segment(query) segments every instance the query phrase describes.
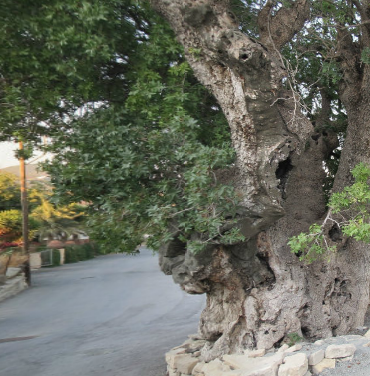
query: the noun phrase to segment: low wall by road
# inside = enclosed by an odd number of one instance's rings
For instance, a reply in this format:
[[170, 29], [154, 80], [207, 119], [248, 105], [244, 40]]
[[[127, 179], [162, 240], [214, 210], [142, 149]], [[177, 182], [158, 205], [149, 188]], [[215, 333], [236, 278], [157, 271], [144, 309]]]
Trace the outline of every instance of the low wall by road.
[[8, 268], [7, 273], [7, 279], [4, 285], [0, 285], [0, 302], [6, 299], [19, 293], [27, 288], [28, 286], [26, 282], [24, 273], [22, 272], [21, 268]]

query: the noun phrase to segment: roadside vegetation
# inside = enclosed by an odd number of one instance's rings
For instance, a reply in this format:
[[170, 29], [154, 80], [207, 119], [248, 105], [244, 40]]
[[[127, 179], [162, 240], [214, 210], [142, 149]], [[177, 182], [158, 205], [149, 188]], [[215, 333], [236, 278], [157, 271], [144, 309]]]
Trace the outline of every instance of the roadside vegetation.
[[[51, 199], [52, 193], [49, 186], [43, 183], [36, 182], [30, 184], [28, 195], [29, 199], [29, 239], [33, 250], [46, 245], [53, 240], [57, 240], [64, 242], [81, 234], [86, 234], [84, 223], [85, 216], [84, 211], [84, 206], [73, 203], [62, 206], [58, 206], [52, 203]], [[20, 204], [20, 188], [17, 176], [7, 173], [0, 173], [0, 252], [9, 251], [9, 248], [18, 248], [22, 243], [22, 216]]]

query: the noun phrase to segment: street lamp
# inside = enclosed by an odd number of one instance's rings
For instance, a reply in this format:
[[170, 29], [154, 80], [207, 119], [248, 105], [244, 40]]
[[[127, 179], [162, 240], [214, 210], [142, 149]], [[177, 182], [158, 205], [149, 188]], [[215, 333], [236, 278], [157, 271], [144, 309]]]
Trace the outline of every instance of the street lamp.
[[29, 230], [28, 207], [27, 189], [26, 178], [26, 168], [23, 142], [19, 140], [19, 152], [18, 156], [20, 165], [20, 171], [21, 193], [21, 197], [22, 219], [22, 226], [23, 248], [23, 252], [27, 255], [27, 259], [24, 270], [27, 284], [31, 285], [30, 255], [29, 252]]

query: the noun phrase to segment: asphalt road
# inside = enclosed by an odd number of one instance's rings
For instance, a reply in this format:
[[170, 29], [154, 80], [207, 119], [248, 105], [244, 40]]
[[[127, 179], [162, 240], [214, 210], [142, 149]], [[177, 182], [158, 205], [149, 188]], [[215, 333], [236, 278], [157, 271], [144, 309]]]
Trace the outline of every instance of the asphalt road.
[[200, 313], [205, 303], [205, 296], [189, 296], [173, 283], [172, 278], [161, 273], [157, 264], [157, 258], [148, 250], [142, 250], [138, 256], [116, 255], [101, 256], [93, 260], [38, 271], [33, 274], [33, 286], [20, 294], [0, 303], [0, 376], [165, 376], [164, 353], [187, 339], [188, 334], [196, 333]]

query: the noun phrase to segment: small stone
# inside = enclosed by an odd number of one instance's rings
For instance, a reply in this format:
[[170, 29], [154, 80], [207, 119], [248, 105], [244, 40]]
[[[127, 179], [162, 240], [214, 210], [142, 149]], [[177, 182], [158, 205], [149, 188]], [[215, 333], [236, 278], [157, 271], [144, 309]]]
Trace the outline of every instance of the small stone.
[[171, 368], [169, 368], [168, 371], [168, 375], [171, 376], [181, 376], [181, 373], [175, 371]]
[[171, 349], [170, 352], [175, 351], [180, 349], [184, 350], [185, 353], [186, 347], [187, 346], [185, 342], [184, 344], [178, 346], [177, 346]]
[[286, 344], [283, 345], [279, 348], [278, 353], [283, 352], [284, 352], [290, 347]]
[[332, 345], [328, 346], [325, 352], [325, 358], [333, 359], [336, 358], [344, 358], [350, 356], [351, 356], [355, 353], [356, 349], [356, 347], [352, 344], [345, 344], [341, 345]]
[[231, 371], [231, 368], [227, 365], [222, 362], [218, 359], [216, 359], [208, 363], [206, 363], [201, 367], [201, 371], [204, 376], [241, 376], [241, 372], [237, 370], [235, 371]]
[[285, 353], [292, 353], [298, 351], [302, 349], [302, 345], [300, 344], [296, 344], [290, 347], [286, 350], [285, 349]]
[[309, 355], [308, 360], [308, 364], [311, 366], [315, 365], [322, 361], [323, 360], [325, 355], [325, 351], [321, 349]]
[[366, 332], [369, 328], [366, 326], [359, 326], [361, 327], [357, 327], [356, 330], [357, 332], [362, 334]]
[[308, 370], [308, 360], [306, 354], [302, 353], [299, 353], [294, 355], [286, 357], [284, 360], [284, 364], [283, 364], [279, 367], [278, 376], [304, 376], [305, 374]]
[[188, 338], [192, 340], [203, 340], [203, 338], [198, 334], [191, 334], [187, 336], [189, 337]]
[[204, 347], [205, 343], [205, 341], [203, 340], [198, 340], [196, 341], [192, 341], [191, 343], [187, 344], [186, 348], [186, 352], [189, 353], [193, 353], [199, 351]]
[[174, 366], [170, 365], [179, 372], [187, 375], [191, 374], [193, 369], [198, 362], [198, 359], [191, 356], [192, 355], [186, 354], [178, 354], [180, 355], [175, 355], [174, 360]]
[[336, 360], [334, 359], [327, 359], [325, 358], [319, 363], [313, 366], [312, 367], [312, 372], [316, 375], [320, 373], [324, 370], [327, 369], [331, 369], [335, 368]]
[[315, 345], [320, 346], [324, 344], [326, 342], [323, 340], [318, 340], [314, 342]]
[[337, 361], [339, 362], [343, 362], [352, 361], [354, 357], [353, 355], [351, 356], [350, 356], [342, 358], [338, 358]]
[[250, 358], [255, 358], [264, 356], [266, 354], [266, 350], [264, 349], [258, 349], [256, 350], [247, 350], [245, 351], [245, 355], [246, 355]]
[[335, 338], [341, 338], [347, 341], [351, 341], [358, 340], [363, 338], [363, 336], [354, 334], [355, 335], [351, 334], [353, 335], [345, 335], [338, 337]]
[[369, 342], [365, 344], [364, 343], [363, 347], [370, 347], [370, 342]]
[[370, 338], [370, 330], [368, 330], [364, 335], [365, 338]]

